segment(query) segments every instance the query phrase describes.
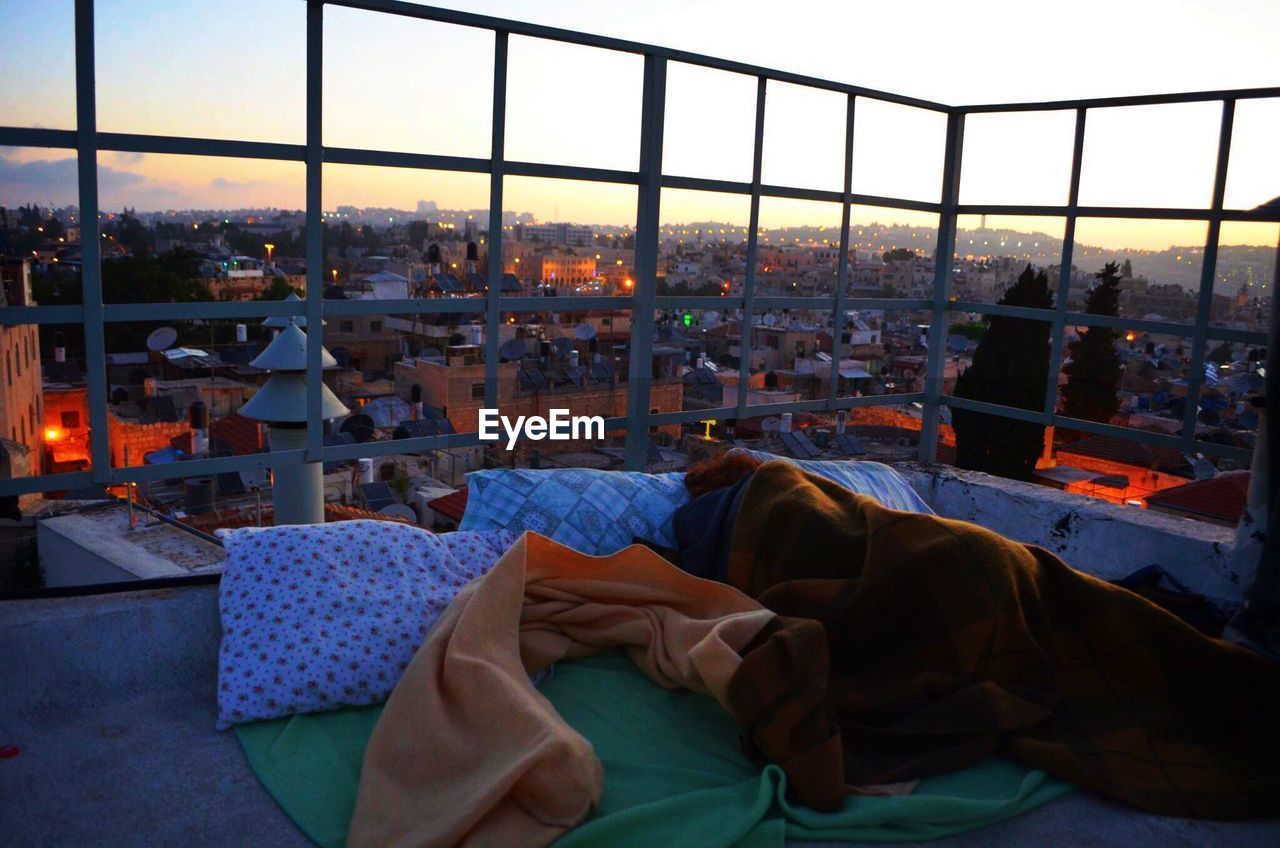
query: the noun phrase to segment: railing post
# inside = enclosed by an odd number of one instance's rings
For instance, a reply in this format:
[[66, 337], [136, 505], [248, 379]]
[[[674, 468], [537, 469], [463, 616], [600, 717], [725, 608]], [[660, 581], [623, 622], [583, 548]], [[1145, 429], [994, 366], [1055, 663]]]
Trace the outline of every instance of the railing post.
[[936, 246], [934, 284], [926, 372], [925, 395], [919, 451], [921, 461], [934, 461], [937, 449], [945, 361], [947, 308], [950, 299], [960, 177], [965, 115], [959, 110], [948, 114], [941, 209]]
[[1051, 347], [1044, 410], [1045, 414], [1051, 417], [1055, 416], [1058, 402], [1058, 377], [1065, 348], [1065, 317], [1068, 309], [1082, 159], [1086, 125], [1087, 109], [1077, 109], [1074, 137], [1067, 210], [1060, 262], [1060, 273], [1056, 295], [1054, 315], [1051, 332]]
[[487, 284], [485, 320], [485, 406], [491, 409], [498, 408], [498, 373], [501, 282], [503, 275], [502, 249], [506, 95], [508, 42], [508, 33], [496, 30], [495, 37], [492, 115], [491, 126], [492, 137], [491, 147], [487, 269]]
[[635, 285], [632, 302], [626, 441], [626, 466], [628, 470], [643, 471], [646, 465], [650, 391], [652, 380], [652, 355], [659, 239], [658, 235], [665, 106], [666, 59], [647, 54], [644, 59], [644, 78], [640, 156], [640, 180], [638, 192], [635, 246]]
[[107, 380], [105, 360], [104, 311], [102, 289], [101, 238], [98, 210], [95, 49], [94, 0], [75, 0], [76, 94], [78, 196], [81, 225], [83, 323], [92, 473], [94, 482], [105, 483], [110, 480], [111, 469], [107, 414]]
[[305, 182], [306, 220], [305, 224], [306, 266], [307, 373], [307, 418], [306, 461], [321, 462], [323, 452], [322, 385], [324, 267], [323, 222], [322, 218], [323, 156], [322, 138], [323, 0], [308, 0], [307, 9], [306, 44], [306, 125]]
[[740, 344], [738, 392], [735, 417], [739, 421], [745, 417], [749, 384], [750, 353], [752, 344], [752, 320], [758, 247], [759, 216], [761, 193], [763, 145], [767, 84], [767, 77], [758, 77], [754, 136], [753, 163], [748, 236], [745, 261], [742, 315], [740, 323]]
[[1236, 100], [1226, 99], [1223, 104], [1210, 219], [1208, 223], [1205, 249], [1203, 255], [1190, 367], [1187, 374], [1187, 389], [1182, 428], [1182, 448], [1184, 452], [1194, 452], [1200, 390], [1205, 376], [1207, 336], [1216, 271], [1217, 255]]
[[839, 395], [840, 365], [843, 354], [843, 330], [845, 306], [847, 298], [849, 233], [851, 221], [851, 204], [854, 130], [856, 96], [848, 93], [846, 114], [844, 175], [842, 212], [832, 329], [832, 359], [828, 403], [833, 407]]

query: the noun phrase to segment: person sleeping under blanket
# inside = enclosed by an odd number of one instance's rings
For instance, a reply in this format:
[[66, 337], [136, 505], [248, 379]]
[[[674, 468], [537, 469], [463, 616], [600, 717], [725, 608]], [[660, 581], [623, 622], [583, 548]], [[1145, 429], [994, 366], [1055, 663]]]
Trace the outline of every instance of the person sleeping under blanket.
[[[728, 687], [740, 721], [777, 763], [839, 750], [846, 784], [883, 784], [917, 779], [969, 766], [995, 753], [1148, 812], [1225, 820], [1275, 814], [1280, 790], [1280, 725], [1274, 717], [1280, 698], [1280, 668], [1252, 652], [1207, 636], [1143, 597], [1073, 569], [1045, 549], [1018, 543], [971, 523], [893, 509], [784, 462], [732, 456], [691, 470], [685, 481], [695, 497], [675, 514], [676, 549], [659, 552], [690, 574], [729, 584], [780, 616], [741, 650], [743, 666]], [[807, 618], [821, 623], [824, 645], [800, 645], [786, 621]], [[800, 796], [821, 797], [829, 790], [804, 784], [803, 769], [787, 769]], [[830, 769], [814, 769], [812, 781], [830, 780]]]

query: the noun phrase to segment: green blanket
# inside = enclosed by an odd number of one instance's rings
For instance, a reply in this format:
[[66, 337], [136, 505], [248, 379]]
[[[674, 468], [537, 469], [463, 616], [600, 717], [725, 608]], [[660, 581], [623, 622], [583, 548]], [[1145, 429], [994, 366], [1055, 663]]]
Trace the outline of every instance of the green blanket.
[[[1072, 786], [997, 758], [955, 773], [922, 781], [911, 795], [891, 797], [851, 796], [840, 813], [820, 814], [785, 800], [785, 777], [777, 766], [756, 769], [739, 750], [737, 724], [713, 699], [689, 691], [661, 689], [641, 674], [621, 652], [559, 664], [539, 688], [570, 725], [591, 741], [605, 769], [604, 792], [599, 807], [585, 823], [558, 841], [557, 846], [694, 844], [711, 848], [782, 846], [785, 840], [860, 841], [912, 841], [942, 837], [1008, 818], [1072, 791]], [[382, 709], [376, 706], [300, 716], [240, 726], [236, 730], [252, 769], [284, 810], [312, 840], [325, 848], [342, 847], [352, 813], [364, 747]]]

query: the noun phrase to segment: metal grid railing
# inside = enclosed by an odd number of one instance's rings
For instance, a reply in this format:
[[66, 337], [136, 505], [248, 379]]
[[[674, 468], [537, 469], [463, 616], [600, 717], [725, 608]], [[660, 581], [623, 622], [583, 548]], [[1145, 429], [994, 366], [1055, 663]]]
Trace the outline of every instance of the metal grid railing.
[[[502, 311], [630, 308], [633, 312], [627, 417], [606, 421], [608, 429], [625, 429], [627, 467], [643, 468], [649, 426], [709, 419], [921, 402], [924, 410], [919, 456], [934, 459], [942, 405], [1214, 455], [1247, 460], [1243, 449], [1195, 441], [1195, 417], [1208, 339], [1266, 345], [1266, 335], [1209, 326], [1219, 231], [1223, 221], [1280, 221], [1280, 211], [1237, 211], [1222, 208], [1236, 101], [1280, 97], [1280, 87], [1056, 102], [953, 106], [662, 47], [393, 0], [306, 0], [306, 140], [304, 145], [96, 131], [94, 0], [75, 0], [76, 130], [0, 127], [0, 145], [72, 149], [77, 152], [83, 265], [81, 306], [0, 307], [0, 324], [83, 324], [91, 437], [91, 470], [0, 481], [0, 495], [173, 477], [173, 466], [109, 467], [104, 324], [125, 321], [306, 317], [309, 328], [320, 328], [325, 317], [371, 314], [483, 313], [486, 323], [485, 404], [497, 406], [498, 323]], [[741, 368], [737, 406], [662, 414], [648, 414], [656, 308], [742, 309], [743, 348], [750, 349], [753, 311], [774, 308], [830, 310], [833, 318], [836, 363], [842, 354], [841, 317], [849, 309], [931, 310], [931, 328], [944, 328], [950, 311], [1010, 316], [1052, 322], [1050, 376], [1043, 410], [1026, 410], [943, 395], [944, 347], [936, 331], [930, 343], [924, 392], [867, 397], [839, 397], [835, 379], [826, 399], [757, 406], [747, 404], [748, 368]], [[305, 301], [103, 304], [98, 206], [98, 151], [109, 151], [283, 160], [305, 163], [307, 294]], [[324, 146], [322, 137], [323, 17], [326, 4], [490, 30], [495, 38], [490, 158], [476, 158]], [[326, 163], [469, 172], [489, 175], [488, 292], [486, 299], [325, 300], [321, 170]], [[642, 55], [644, 61], [639, 168], [633, 171], [513, 161], [504, 158], [508, 41], [514, 34]], [[634, 294], [629, 297], [570, 297], [553, 299], [501, 296], [503, 183], [506, 176], [544, 177], [632, 185], [638, 187]], [[1212, 204], [1206, 209], [1080, 206], [1078, 202], [1085, 123], [1090, 108], [1218, 101], [1223, 105]], [[1207, 221], [1208, 228], [1194, 325], [1069, 312], [1067, 302], [1075, 227], [1079, 217]], [[1187, 409], [1180, 436], [1161, 434], [1056, 415], [1058, 377], [1066, 326], [1108, 326], [1192, 337]], [[978, 205], [958, 203], [965, 118], [970, 113], [1074, 110], [1076, 117], [1069, 195], [1065, 205]], [[667, 66], [675, 61], [757, 78], [752, 178], [749, 183], [662, 174]], [[1053, 311], [951, 300], [957, 216], [974, 214], [1041, 216], [1065, 218], [1059, 289]], [[664, 188], [737, 194], [750, 197], [745, 285], [740, 297], [657, 297], [660, 199]], [[859, 97], [941, 112], [947, 119], [941, 200], [935, 203], [852, 192], [854, 111]], [[846, 99], [844, 190], [832, 191], [762, 183], [766, 98], [770, 82], [791, 83], [844, 94]], [[830, 297], [764, 297], [756, 294], [759, 217], [762, 196], [841, 203], [842, 227], [836, 289]], [[850, 214], [853, 205], [929, 212], [939, 216], [932, 298], [851, 298], [847, 296]], [[476, 433], [327, 447], [322, 444], [320, 344], [310, 346], [307, 449], [195, 460], [182, 464], [182, 476], [477, 445]]]

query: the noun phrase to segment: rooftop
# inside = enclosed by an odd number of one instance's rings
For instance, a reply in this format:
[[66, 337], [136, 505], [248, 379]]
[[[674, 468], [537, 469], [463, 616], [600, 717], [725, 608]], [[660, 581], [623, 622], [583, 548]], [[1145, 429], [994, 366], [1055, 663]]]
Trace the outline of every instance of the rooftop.
[[[0, 840], [8, 844], [309, 844], [254, 778], [232, 734], [214, 732], [219, 627], [217, 583], [225, 555], [213, 529], [271, 523], [275, 482], [317, 469], [325, 495], [324, 519], [461, 520], [468, 498], [464, 475], [481, 467], [535, 466], [670, 471], [737, 441], [799, 457], [864, 457], [893, 463], [936, 512], [1048, 549], [1082, 571], [1111, 580], [1156, 563], [1195, 593], [1237, 604], [1258, 573], [1259, 549], [1235, 524], [1248, 491], [1249, 472], [1260, 419], [1246, 400], [1274, 379], [1275, 341], [1266, 334], [1268, 242], [1251, 262], [1217, 262], [1230, 227], [1280, 226], [1280, 206], [1228, 203], [1228, 173], [1251, 103], [1280, 104], [1280, 87], [1038, 103], [951, 105], [683, 51], [392, 0], [331, 0], [294, 4], [306, 42], [306, 137], [287, 142], [111, 131], [97, 104], [95, 70], [111, 66], [93, 29], [102, 4], [75, 2], [73, 129], [0, 125], [0, 146], [59, 151], [77, 174], [79, 246], [41, 281], [71, 281], [67, 302], [0, 301], [0, 329], [34, 327], [39, 398], [69, 404], [38, 423], [34, 404], [16, 433], [0, 433], [0, 452], [41, 472], [0, 478], [0, 498], [26, 506], [20, 529], [35, 532], [44, 586], [0, 601], [0, 748]], [[159, 247], [128, 248], [109, 193], [112, 155], [284, 163], [296, 170], [307, 207], [278, 241], [300, 296], [266, 300], [263, 276], [219, 290], [253, 300], [141, 297], [135, 277], [119, 287], [118, 268], [159, 254]], [[344, 45], [324, 42], [333, 8], [382, 13], [384, 27], [415, 18], [493, 38], [491, 90], [476, 111], [491, 121], [474, 156], [333, 141], [321, 59]], [[635, 160], [612, 167], [512, 155], [516, 83], [507, 48], [521, 39], [565, 43], [636, 60]], [[1205, 106], [1211, 143], [1197, 163], [1209, 180], [1201, 205], [1118, 205], [1081, 198], [1088, 134], [1114, 111]], [[1280, 821], [1223, 823], [1150, 816], [1079, 793], [939, 845], [1259, 846], [1280, 844]], [[1058, 466], [1037, 473], [1057, 486], [1129, 492], [1125, 466], [1206, 478], [1142, 495], [1150, 510], [935, 465], [958, 458], [954, 410], [1058, 430], [1057, 453], [1096, 460], [1097, 472]], [[687, 68], [732, 75], [746, 84], [751, 168], [736, 181], [669, 171], [663, 153], [676, 128], [665, 116]], [[1062, 117], [1061, 192], [1041, 202], [973, 203], [961, 185], [985, 119]], [[406, 223], [353, 205], [325, 212], [326, 169], [388, 169], [405, 182], [436, 172], [475, 182], [484, 197], [463, 226], [435, 220], [424, 230], [458, 255], [439, 260]], [[611, 242], [596, 279], [576, 288], [536, 280], [530, 265], [560, 260], [519, 233], [531, 220], [509, 210], [521, 180], [546, 180], [565, 201], [609, 188], [634, 198], [633, 223], [538, 229], [567, 250]], [[1206, 235], [1184, 248], [1150, 251], [1174, 267], [1164, 278], [1129, 277], [1120, 314], [1099, 314], [1084, 304], [1097, 248], [1076, 231], [1100, 220], [1156, 227], [1201, 225]], [[512, 453], [493, 449], [456, 421], [508, 392], [535, 412], [595, 393], [608, 437], [555, 453], [526, 437]], [[977, 345], [948, 327], [986, 333], [1002, 318], [1045, 327], [1047, 355], [1030, 400], [1020, 379], [1002, 380], [1002, 394], [979, 400], [955, 388]], [[856, 164], [870, 113], [903, 109], [937, 129], [936, 137], [909, 137], [938, 162], [927, 190], [870, 189], [856, 181], [893, 158]], [[707, 274], [666, 290], [671, 258], [687, 264], [684, 239], [660, 230], [668, 191], [741, 203], [741, 238], [721, 239]], [[811, 186], [772, 172], [765, 145], [790, 87], [835, 99], [832, 132], [807, 111], [786, 127], [839, 147], [830, 184]], [[1067, 412], [1060, 374], [1086, 329], [1114, 328], [1124, 363], [1115, 412], [1086, 420]], [[230, 408], [213, 411], [210, 446], [181, 434], [189, 402], [255, 390], [260, 368], [286, 369], [255, 404], [277, 431]], [[987, 216], [1023, 218], [1057, 234], [1036, 255], [1002, 256], [958, 237], [987, 229]], [[850, 216], [867, 209], [925, 235], [909, 262], [884, 261], [893, 245], [862, 234]], [[995, 301], [1012, 275], [1031, 262], [1052, 272], [1053, 300], [1035, 307]], [[234, 238], [230, 217], [214, 234], [199, 214], [148, 212], [152, 226], [178, 228], [177, 246]], [[791, 203], [825, 207], [839, 225], [792, 221], [771, 236], [760, 209]], [[183, 327], [182, 345], [141, 354], [132, 329], [170, 323]], [[216, 346], [211, 337], [241, 321], [266, 341]], [[361, 246], [328, 244], [330, 226], [374, 233]], [[44, 238], [20, 264], [59, 262], [56, 244]], [[556, 354], [504, 346], [534, 330]], [[1229, 298], [1218, 290], [1229, 275], [1261, 288]], [[136, 493], [148, 506], [100, 501], [107, 491]], [[149, 369], [143, 398], [119, 383]], [[1025, 147], [987, 157], [1005, 172]], [[323, 352], [323, 331], [341, 339], [340, 356]], [[42, 438], [48, 428], [77, 433], [60, 445]], [[353, 279], [377, 289], [375, 298], [357, 298]], [[59, 327], [78, 333], [69, 360]], [[91, 486], [94, 503], [60, 498]], [[152, 430], [129, 451], [134, 424]], [[227, 256], [251, 250], [239, 243], [218, 245]], [[259, 187], [217, 177], [224, 189]], [[1257, 354], [1272, 351], [1269, 379]], [[188, 379], [151, 381], [181, 370]]]
[[[19, 748], [18, 756], [0, 762], [0, 809], [11, 844], [135, 845], [143, 833], [148, 843], [310, 845], [260, 785], [247, 764], [233, 733], [214, 731], [216, 666], [219, 640], [217, 586], [208, 584], [134, 592], [9, 602], [0, 623], [0, 676], [22, 685], [0, 687], [0, 737]], [[996, 480], [980, 474], [959, 475], [926, 466], [902, 466], [913, 486], [942, 514], [973, 519], [1016, 537], [1047, 545], [1108, 579], [1130, 570], [1133, 562], [1161, 561], [1193, 589], [1217, 597], [1236, 590], [1225, 550], [1231, 531], [1163, 516], [1154, 522], [1126, 521], [1124, 508], [1067, 494], [1045, 499], [1041, 487]], [[1262, 848], [1280, 839], [1280, 821], [1223, 823], [1152, 816], [1076, 792], [1011, 820], [930, 843], [941, 848], [971, 848], [994, 845], [1198, 848], [1209, 843]], [[99, 511], [98, 523], [118, 523], [124, 519], [115, 509]], [[1054, 530], [1069, 516], [1065, 533]]]
[[195, 535], [140, 509], [136, 512], [131, 526], [127, 504], [112, 502], [40, 521], [38, 527], [47, 587], [84, 585], [85, 581], [111, 583], [129, 580], [165, 578], [218, 572], [225, 557], [225, 550], [214, 541]]
[[1209, 479], [1195, 481], [1182, 486], [1164, 490], [1148, 496], [1146, 500], [1148, 507], [1175, 514], [1209, 519], [1233, 527], [1244, 511], [1250, 480], [1250, 471], [1238, 471], [1224, 473]]

